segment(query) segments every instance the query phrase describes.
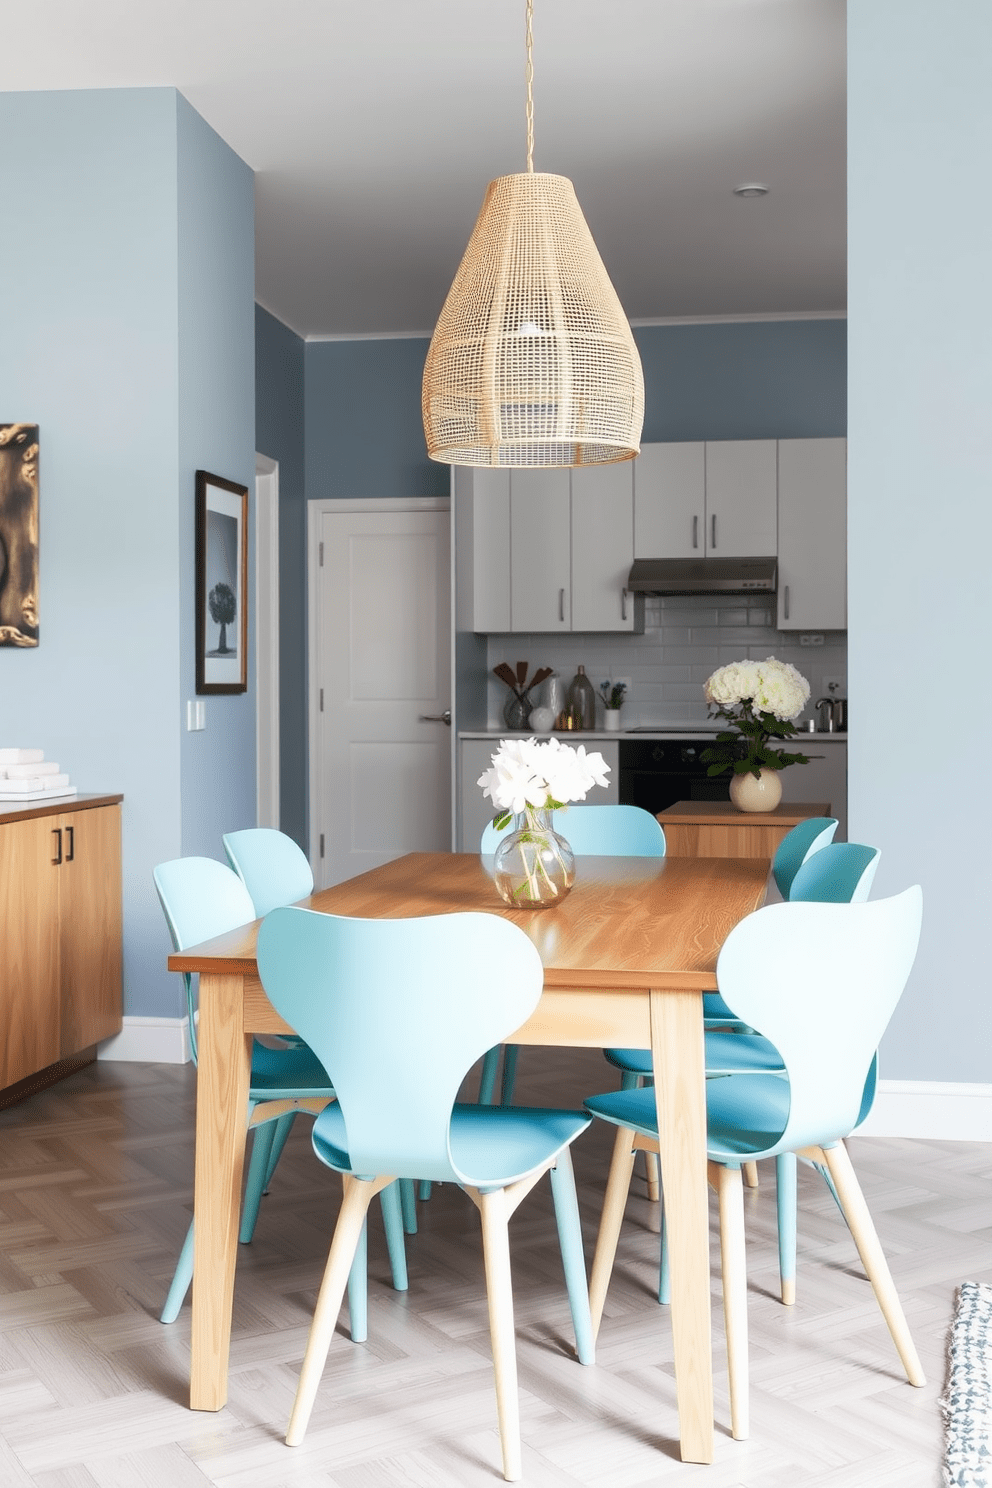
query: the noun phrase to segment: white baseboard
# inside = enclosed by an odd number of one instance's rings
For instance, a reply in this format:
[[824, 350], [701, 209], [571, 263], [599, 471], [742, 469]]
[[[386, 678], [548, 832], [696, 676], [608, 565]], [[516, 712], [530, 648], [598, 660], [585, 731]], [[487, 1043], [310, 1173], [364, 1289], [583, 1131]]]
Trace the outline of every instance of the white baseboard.
[[141, 1062], [179, 1064], [189, 1062], [191, 1055], [187, 1016], [179, 1018], [124, 1016], [122, 1032], [99, 1044], [97, 1058], [102, 1061]]
[[885, 1080], [879, 1080], [878, 1092], [872, 1112], [859, 1131], [859, 1135], [904, 1137], [941, 1140], [992, 1141], [992, 1084]]

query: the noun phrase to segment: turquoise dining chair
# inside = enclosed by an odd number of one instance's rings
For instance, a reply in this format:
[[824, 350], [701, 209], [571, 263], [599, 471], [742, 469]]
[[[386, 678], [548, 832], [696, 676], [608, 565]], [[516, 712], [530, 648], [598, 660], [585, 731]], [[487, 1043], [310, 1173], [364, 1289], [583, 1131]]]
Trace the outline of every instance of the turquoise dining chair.
[[[553, 814], [553, 826], [569, 843], [575, 855], [664, 857], [666, 849], [664, 831], [656, 817], [638, 806], [614, 804], [595, 805], [575, 804]], [[481, 1072], [479, 1098], [480, 1104], [492, 1104], [501, 1049], [497, 1047], [487, 1052]], [[500, 1103], [505, 1104], [512, 1100], [519, 1050], [517, 1045], [506, 1045]], [[512, 822], [498, 832], [492, 822], [486, 824], [481, 840], [480, 851], [483, 855], [491, 855], [502, 838], [514, 829]]]
[[[772, 875], [783, 900], [789, 900], [792, 883], [799, 869], [817, 853], [832, 842], [838, 826], [838, 819], [817, 817], [800, 822], [787, 833], [776, 850], [772, 865]], [[749, 1032], [740, 1022], [729, 1017], [729, 1010], [718, 993], [707, 993], [703, 995], [704, 1026], [742, 1032]]]
[[[229, 863], [248, 889], [255, 907], [255, 918], [261, 919], [274, 908], [290, 905], [310, 895], [314, 888], [313, 873], [306, 855], [294, 840], [280, 830], [268, 828], [249, 828], [223, 835], [222, 840]], [[274, 1123], [263, 1190], [267, 1189], [298, 1112], [291, 1112]], [[416, 1196], [413, 1182], [402, 1180], [400, 1192], [404, 1229], [409, 1235], [417, 1232]]]
[[[790, 902], [861, 903], [867, 899], [880, 859], [880, 850], [861, 844], [824, 842], [786, 881]], [[722, 1026], [704, 1031], [705, 1068], [708, 1079], [743, 1073], [784, 1073], [783, 1057], [770, 1039], [752, 1030], [730, 1032]], [[776, 1190], [781, 1300], [787, 1306], [795, 1303], [797, 1174], [795, 1155], [786, 1151], [776, 1158]], [[608, 1061], [623, 1071], [622, 1089], [637, 1088], [636, 1076], [651, 1077], [650, 1050], [605, 1050]], [[669, 1278], [663, 1225], [658, 1297], [661, 1304], [669, 1302]], [[857, 1124], [867, 1116], [874, 1095], [877, 1067], [874, 1061], [869, 1079], [870, 1094], [866, 1088], [867, 1104]]]
[[306, 855], [293, 839], [275, 828], [250, 828], [225, 834], [222, 840], [229, 863], [247, 888], [255, 908], [255, 918], [262, 919], [271, 909], [291, 904], [310, 895], [314, 887], [313, 873]]
[[[741, 1439], [748, 1435], [747, 1294], [741, 1165], [749, 1160], [797, 1152], [827, 1172], [910, 1382], [922, 1386], [925, 1378], [888, 1268], [843, 1140], [859, 1123], [877, 1046], [901, 995], [916, 955], [922, 916], [922, 892], [917, 885], [889, 899], [851, 904], [791, 901], [762, 908], [735, 926], [724, 944], [717, 965], [718, 987], [737, 1016], [752, 1026], [763, 1028], [782, 1057], [784, 1072], [736, 1074], [706, 1082], [709, 1177], [718, 1194], [733, 1437]], [[618, 1128], [592, 1274], [590, 1297], [594, 1330], [598, 1331], [616, 1251], [635, 1150], [658, 1150], [654, 1094], [648, 1087], [596, 1096], [584, 1102], [587, 1110]]]
[[[306, 1045], [274, 1049], [253, 1041], [247, 1120], [254, 1133], [238, 1240], [248, 1244], [252, 1239], [262, 1193], [271, 1173], [271, 1148], [274, 1129], [289, 1102], [299, 1103], [294, 1112], [305, 1109], [314, 1114], [335, 1096], [324, 1066]], [[152, 875], [176, 952], [256, 920], [255, 905], [243, 882], [226, 865], [209, 858], [187, 857], [159, 864]], [[405, 1291], [407, 1278], [399, 1194], [393, 1189], [383, 1193], [381, 1201], [394, 1286]], [[183, 1304], [193, 1276], [194, 1220], [190, 1223], [161, 1316], [162, 1323], [174, 1322]], [[358, 1256], [348, 1291], [352, 1339], [362, 1342], [367, 1335], [365, 1248]], [[192, 975], [184, 973], [192, 1057], [197, 1063], [197, 1012]]]
[[482, 1053], [530, 1017], [542, 995], [543, 969], [539, 953], [521, 929], [496, 915], [461, 913], [404, 920], [364, 920], [290, 908], [274, 910], [259, 927], [257, 966], [268, 999], [325, 1062], [339, 1100], [322, 1111], [313, 1125], [313, 1145], [320, 1160], [342, 1177], [344, 1191], [285, 1441], [297, 1446], [305, 1435], [356, 1244], [371, 1197], [398, 1177], [421, 1178], [461, 1185], [480, 1210], [504, 1476], [509, 1481], [520, 1479], [521, 1463], [508, 1220], [522, 1199], [549, 1169], [578, 1356], [582, 1363], [593, 1363], [585, 1266], [569, 1147], [591, 1119], [579, 1111], [493, 1107], [456, 1103], [460, 1082]]

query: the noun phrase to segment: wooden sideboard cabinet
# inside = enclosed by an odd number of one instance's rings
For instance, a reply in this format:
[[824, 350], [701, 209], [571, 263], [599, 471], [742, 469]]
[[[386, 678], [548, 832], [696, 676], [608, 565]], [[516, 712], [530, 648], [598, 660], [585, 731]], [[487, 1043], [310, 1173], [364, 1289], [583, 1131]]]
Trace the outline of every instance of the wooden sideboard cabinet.
[[0, 1009], [3, 1033], [0, 1043], [0, 1105], [7, 1105], [95, 1058], [95, 1045], [122, 1029], [121, 795], [71, 797], [21, 805], [7, 802], [0, 812]]

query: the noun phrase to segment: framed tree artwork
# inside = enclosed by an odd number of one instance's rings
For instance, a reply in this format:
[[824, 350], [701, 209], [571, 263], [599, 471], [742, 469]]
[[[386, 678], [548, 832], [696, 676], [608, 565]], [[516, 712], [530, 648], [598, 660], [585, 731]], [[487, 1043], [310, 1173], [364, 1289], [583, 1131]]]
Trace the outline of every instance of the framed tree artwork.
[[201, 470], [196, 475], [196, 694], [233, 694], [247, 691], [248, 515], [248, 488]]

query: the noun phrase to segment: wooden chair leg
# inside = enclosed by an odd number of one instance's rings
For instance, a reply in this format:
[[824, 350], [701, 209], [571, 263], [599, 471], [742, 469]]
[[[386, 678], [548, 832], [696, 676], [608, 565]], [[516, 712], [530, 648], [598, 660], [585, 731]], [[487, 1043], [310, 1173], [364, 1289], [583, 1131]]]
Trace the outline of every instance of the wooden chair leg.
[[491, 1337], [504, 1479], [509, 1482], [518, 1481], [522, 1475], [522, 1465], [512, 1289], [508, 1233], [508, 1206], [505, 1190], [479, 1194], [478, 1202], [481, 1215]]
[[633, 1133], [626, 1128], [618, 1128], [615, 1141], [592, 1269], [590, 1285], [590, 1308], [593, 1339], [597, 1337], [601, 1322], [634, 1164]]
[[758, 1167], [756, 1162], [752, 1161], [742, 1165], [743, 1179], [744, 1185], [751, 1189], [758, 1189], [759, 1185]]
[[347, 1281], [372, 1197], [389, 1182], [389, 1178], [361, 1181], [346, 1175], [343, 1180], [344, 1195], [327, 1262], [307, 1345], [296, 1396], [285, 1440], [291, 1447], [300, 1444], [304, 1438], [335, 1325], [341, 1306]]
[[749, 1433], [749, 1379], [746, 1264], [743, 1197], [743, 1187], [740, 1169], [710, 1163], [710, 1178], [717, 1190], [719, 1207], [724, 1310], [727, 1344], [732, 1433], [734, 1440], [746, 1440]]
[[656, 1152], [644, 1152], [648, 1197], [651, 1202], [658, 1203], [661, 1198], [661, 1189], [659, 1160]]
[[834, 1146], [823, 1150], [819, 1159], [825, 1162], [833, 1180], [837, 1195], [866, 1272], [910, 1382], [915, 1386], [925, 1385], [925, 1376], [905, 1316], [869, 1211], [845, 1145], [841, 1142]]

